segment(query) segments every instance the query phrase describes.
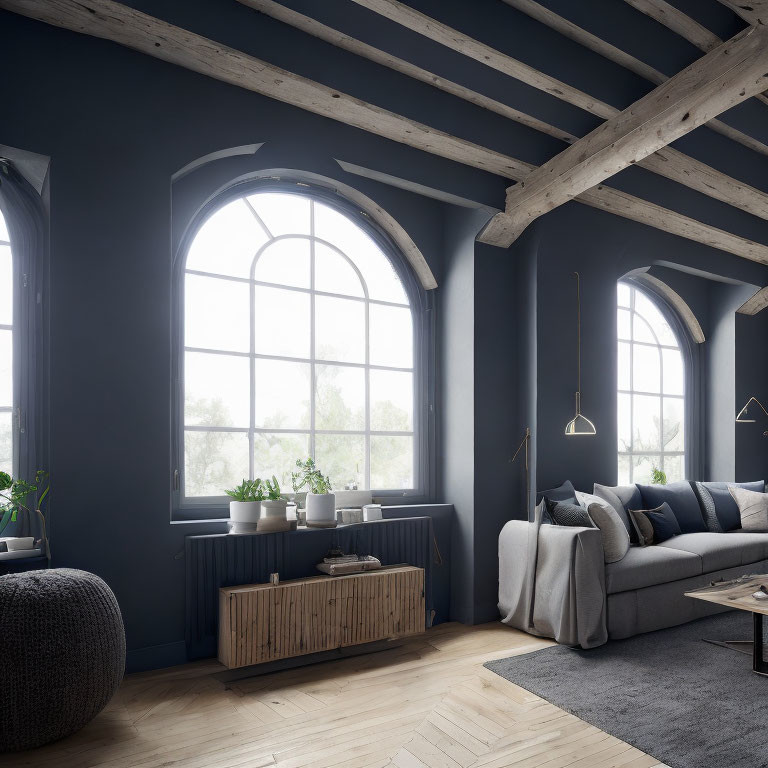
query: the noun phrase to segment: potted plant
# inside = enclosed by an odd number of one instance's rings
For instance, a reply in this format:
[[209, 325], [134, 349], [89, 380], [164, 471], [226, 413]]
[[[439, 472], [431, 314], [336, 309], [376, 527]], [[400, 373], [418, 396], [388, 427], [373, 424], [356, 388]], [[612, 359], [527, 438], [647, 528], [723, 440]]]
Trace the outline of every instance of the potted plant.
[[229, 504], [231, 522], [238, 524], [247, 524], [256, 525], [261, 515], [261, 505], [264, 498], [264, 485], [259, 477], [252, 481], [243, 479], [242, 483], [232, 489], [224, 491], [232, 499]]
[[[26, 527], [31, 526], [31, 516], [36, 516], [40, 523], [41, 537], [46, 557], [51, 557], [47, 538], [45, 517], [41, 509], [42, 505], [50, 490], [49, 474], [42, 470], [38, 470], [35, 474], [34, 484], [21, 479], [14, 480], [7, 472], [0, 472], [0, 534], [12, 522], [16, 522], [20, 512], [27, 517]], [[22, 537], [25, 541], [18, 540], [19, 546], [8, 543], [9, 550], [17, 548], [31, 549], [34, 545], [34, 537]], [[31, 505], [25, 502], [31, 494], [36, 494], [34, 501]]]
[[296, 460], [297, 472], [292, 472], [292, 483], [296, 492], [306, 488], [306, 523], [308, 527], [332, 527], [336, 525], [335, 498], [329, 478], [323, 475], [317, 467], [314, 461], [310, 456], [306, 461]]
[[290, 529], [290, 523], [287, 519], [286, 512], [288, 500], [282, 496], [279, 482], [273, 474], [271, 480], [267, 479], [264, 484], [264, 490], [266, 494], [266, 498], [262, 501], [262, 505], [264, 512], [264, 517], [259, 520], [258, 531], [281, 531]]

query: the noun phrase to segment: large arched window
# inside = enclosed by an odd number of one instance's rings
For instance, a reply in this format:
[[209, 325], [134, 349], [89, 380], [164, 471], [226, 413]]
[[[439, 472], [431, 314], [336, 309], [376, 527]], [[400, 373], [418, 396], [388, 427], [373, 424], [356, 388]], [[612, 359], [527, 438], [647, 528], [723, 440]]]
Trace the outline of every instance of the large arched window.
[[311, 455], [338, 490], [350, 486], [377, 491], [406, 491], [417, 487], [415, 409], [414, 318], [409, 297], [388, 253], [365, 223], [323, 198], [291, 191], [256, 189], [214, 209], [190, 239], [183, 268], [183, 360], [179, 370], [183, 386], [181, 504], [215, 499], [240, 479], [276, 475], [288, 491], [294, 460]]
[[0, 211], [0, 471], [14, 473], [15, 442], [14, 417], [13, 354], [14, 347], [13, 302], [13, 266], [9, 233], [2, 211]]
[[674, 332], [650, 297], [632, 284], [620, 282], [618, 288], [618, 480], [620, 484], [651, 482], [654, 467], [664, 472], [669, 482], [685, 479], [684, 393], [684, 366], [679, 344]]

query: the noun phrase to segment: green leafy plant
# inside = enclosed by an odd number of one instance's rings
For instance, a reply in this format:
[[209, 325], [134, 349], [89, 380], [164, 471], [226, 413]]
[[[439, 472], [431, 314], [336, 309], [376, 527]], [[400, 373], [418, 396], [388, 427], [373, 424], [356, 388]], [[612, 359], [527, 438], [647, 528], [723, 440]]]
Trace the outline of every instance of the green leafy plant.
[[270, 482], [269, 478], [265, 481], [266, 497], [267, 499], [273, 501], [282, 500], [285, 498], [281, 495], [281, 491], [279, 483], [275, 476], [273, 475]]
[[[39, 511], [44, 523], [44, 518], [41, 508], [43, 503], [50, 491], [49, 474], [42, 470], [38, 470], [32, 483], [20, 479], [14, 480], [7, 472], [0, 472], [0, 533], [2, 533], [9, 523], [16, 521], [19, 512], [24, 511], [28, 513]], [[34, 494], [34, 499], [30, 502], [27, 498]]]
[[236, 486], [232, 489], [226, 490], [225, 493], [234, 500], [240, 502], [249, 502], [262, 501], [266, 498], [265, 491], [265, 485], [259, 477], [254, 480], [249, 480], [243, 479], [242, 483]]
[[297, 493], [306, 488], [308, 492], [315, 494], [326, 494], [332, 491], [332, 486], [329, 478], [323, 475], [317, 467], [313, 459], [310, 457], [306, 461], [296, 460], [296, 466], [299, 471], [292, 472], [291, 476], [293, 489]]
[[665, 472], [654, 465], [652, 468], [652, 484], [667, 485], [667, 477]]

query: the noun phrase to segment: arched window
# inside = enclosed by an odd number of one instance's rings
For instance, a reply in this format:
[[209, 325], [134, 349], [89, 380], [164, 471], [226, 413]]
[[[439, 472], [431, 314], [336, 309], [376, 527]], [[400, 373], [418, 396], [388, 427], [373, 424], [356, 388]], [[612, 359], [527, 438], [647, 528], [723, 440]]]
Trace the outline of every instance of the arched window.
[[654, 467], [664, 472], [669, 482], [685, 479], [684, 390], [684, 367], [678, 339], [651, 297], [632, 284], [620, 282], [617, 289], [618, 303], [618, 479], [620, 484], [651, 482]]
[[13, 266], [9, 233], [2, 211], [0, 211], [0, 470], [13, 474], [14, 470], [16, 446], [14, 423], [14, 408], [15, 404], [13, 380], [14, 334], [13, 311]]
[[189, 241], [183, 268], [183, 359], [180, 366], [183, 392], [180, 504], [210, 502], [243, 478], [276, 476], [290, 492], [290, 474], [296, 459], [312, 455], [337, 490], [347, 486], [378, 491], [407, 491], [418, 487], [415, 399], [417, 371], [414, 362], [414, 317], [410, 298], [385, 248], [363, 219], [347, 213], [323, 197], [302, 192], [258, 188], [253, 192], [232, 197], [205, 219]]

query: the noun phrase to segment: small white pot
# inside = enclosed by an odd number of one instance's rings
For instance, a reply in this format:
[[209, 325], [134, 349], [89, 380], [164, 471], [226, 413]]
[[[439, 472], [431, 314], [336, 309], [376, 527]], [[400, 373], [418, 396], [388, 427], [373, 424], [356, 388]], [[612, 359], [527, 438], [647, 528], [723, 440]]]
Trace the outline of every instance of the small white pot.
[[261, 516], [261, 510], [262, 502], [256, 501], [248, 501], [244, 502], [238, 501], [231, 501], [229, 505], [230, 509], [230, 519], [236, 523], [247, 523], [256, 524]]
[[260, 533], [267, 532], [278, 532], [291, 530], [291, 523], [287, 519], [286, 515], [287, 509], [287, 500], [264, 500], [262, 504], [264, 515], [258, 524], [258, 530]]
[[335, 494], [331, 493], [325, 494], [319, 494], [307, 493], [306, 500], [306, 518], [308, 527], [315, 523], [324, 524], [330, 524], [336, 521], [336, 516], [335, 505], [336, 499]]
[[286, 519], [287, 501], [282, 499], [280, 500], [266, 500], [261, 503], [264, 513], [264, 518], [279, 518]]

